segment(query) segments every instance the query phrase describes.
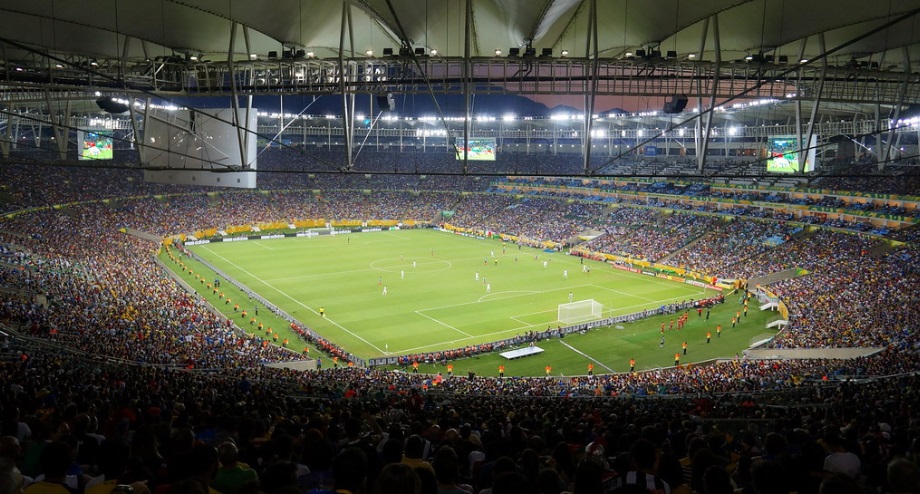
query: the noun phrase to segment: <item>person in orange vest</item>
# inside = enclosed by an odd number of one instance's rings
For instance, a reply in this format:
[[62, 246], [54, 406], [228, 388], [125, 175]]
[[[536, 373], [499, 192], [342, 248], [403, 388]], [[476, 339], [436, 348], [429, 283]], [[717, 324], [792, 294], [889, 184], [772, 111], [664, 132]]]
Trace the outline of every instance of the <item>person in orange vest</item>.
[[283, 341], [282, 346], [286, 348], [288, 347], [289, 341], [286, 337]]
[[684, 356], [685, 355], [687, 354], [687, 349], [688, 345], [686, 341], [682, 343], [682, 348]]
[[273, 340], [276, 344], [279, 340], [279, 335], [276, 333], [275, 333], [272, 338], [273, 338]]
[[708, 331], [707, 330], [706, 336], [706, 340], [707, 344], [711, 342], [711, 337], [712, 333]]
[[307, 347], [305, 346], [302, 351], [302, 353], [304, 356], [308, 356], [310, 351], [309, 347]]
[[250, 320], [249, 323], [250, 325], [254, 325], [256, 322], [256, 317], [253, 316]]
[[736, 325], [737, 320], [735, 319], [737, 318], [733, 317], [732, 316], [731, 323], [733, 329]]
[[552, 367], [549, 365], [548, 364], [545, 368], [545, 372], [546, 376], [550, 376], [550, 375], [552, 371]]
[[233, 310], [235, 311], [233, 312], [239, 312], [239, 304], [237, 303], [238, 304], [234, 304]]
[[505, 367], [503, 364], [500, 364], [498, 368], [499, 373], [499, 377], [502, 378], [504, 377]]
[[589, 363], [587, 366], [588, 374], [589, 376], [593, 376], [593, 371], [594, 365], [593, 363]]
[[717, 325], [716, 330], [717, 334], [717, 338], [720, 338], [722, 330], [721, 325]]
[[451, 364], [447, 364], [447, 369], [448, 377], [452, 377], [453, 371], [453, 365]]
[[680, 365], [680, 355], [679, 353], [675, 353], [674, 358], [674, 366], [676, 367]]
[[349, 361], [348, 360], [347, 365], [349, 368], [353, 368], [354, 366], [355, 365], [353, 361]]
[[264, 324], [261, 322], [259, 322], [258, 326], [258, 330], [261, 331], [264, 329]]
[[636, 362], [635, 358], [631, 358], [629, 362], [630, 368], [630, 372], [634, 372], [635, 370], [635, 366]]
[[241, 313], [241, 318], [245, 319], [247, 315], [247, 311], [244, 309]]
[[419, 364], [417, 360], [416, 360], [412, 362], [413, 371], [411, 372], [415, 373], [418, 373], [419, 371]]

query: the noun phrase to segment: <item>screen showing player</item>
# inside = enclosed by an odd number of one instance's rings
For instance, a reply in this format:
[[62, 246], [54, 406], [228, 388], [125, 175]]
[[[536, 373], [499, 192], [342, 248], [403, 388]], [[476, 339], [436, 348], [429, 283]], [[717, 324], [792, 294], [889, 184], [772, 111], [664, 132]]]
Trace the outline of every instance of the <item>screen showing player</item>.
[[89, 130], [78, 132], [78, 141], [80, 145], [80, 149], [79, 160], [109, 160], [113, 159], [113, 135], [112, 131], [106, 130]]
[[768, 139], [767, 158], [767, 172], [789, 174], [798, 172], [800, 162], [798, 158], [804, 154], [806, 157], [804, 172], [809, 172], [814, 171], [814, 164], [816, 152], [815, 148], [817, 141], [817, 136], [812, 136], [812, 145], [803, 154], [798, 148], [798, 142], [796, 136], [775, 136]]
[[[496, 138], [473, 138], [468, 141], [468, 146], [465, 147], [468, 154], [468, 160], [485, 161], [496, 161]], [[456, 160], [464, 160], [464, 147], [458, 144], [455, 148]]]

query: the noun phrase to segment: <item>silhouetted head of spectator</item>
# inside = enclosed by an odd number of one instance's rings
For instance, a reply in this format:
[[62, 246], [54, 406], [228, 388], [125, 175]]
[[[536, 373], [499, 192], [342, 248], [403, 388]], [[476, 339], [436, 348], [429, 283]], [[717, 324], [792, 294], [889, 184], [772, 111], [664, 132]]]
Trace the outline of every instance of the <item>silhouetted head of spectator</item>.
[[130, 449], [128, 445], [122, 441], [106, 439], [100, 444], [98, 454], [98, 460], [100, 469], [105, 476], [106, 480], [116, 479], [120, 476], [124, 474], [128, 466], [130, 455]]
[[555, 469], [549, 468], [545, 468], [540, 470], [537, 476], [537, 489], [540, 494], [560, 494], [564, 487], [561, 478]]
[[630, 450], [631, 461], [633, 466], [636, 470], [648, 473], [652, 473], [654, 469], [656, 460], [656, 448], [652, 442], [643, 438], [635, 441]]
[[421, 484], [421, 489], [420, 494], [438, 494], [438, 487], [437, 480], [434, 474], [430, 469], [418, 467], [414, 467], [415, 474], [419, 477]]
[[5, 457], [13, 459], [15, 461], [19, 461], [22, 457], [23, 452], [19, 440], [14, 436], [7, 435], [0, 437], [0, 457]]
[[218, 458], [222, 467], [231, 467], [235, 466], [239, 456], [239, 452], [236, 444], [231, 441], [222, 442], [218, 447]]
[[573, 494], [603, 494], [603, 478], [604, 466], [593, 457], [587, 457], [579, 463], [575, 473]]
[[835, 473], [823, 479], [819, 487], [819, 494], [859, 494], [862, 492], [859, 486], [853, 478], [847, 475], [840, 473]]
[[527, 479], [522, 473], [515, 471], [504, 472], [494, 477], [492, 485], [492, 494], [515, 494], [532, 492], [531, 487]]
[[406, 464], [400, 463], [393, 463], [387, 465], [382, 469], [375, 482], [373, 494], [421, 494], [422, 484], [421, 480], [412, 467]]
[[273, 463], [267, 466], [260, 477], [261, 485], [263, 491], [270, 494], [275, 494], [283, 492], [289, 492], [296, 493], [298, 480], [297, 475], [297, 468], [294, 463], [287, 461], [282, 461]]
[[751, 473], [752, 483], [754, 490], [757, 494], [789, 494], [789, 486], [787, 478], [788, 473], [784, 467], [776, 461], [772, 460], [767, 460], [754, 463], [751, 467]]
[[204, 445], [196, 445], [187, 456], [188, 468], [188, 472], [193, 477], [208, 482], [212, 480], [218, 469], [218, 451], [214, 446]]
[[23, 477], [16, 465], [13, 459], [6, 457], [0, 457], [0, 494], [21, 494], [23, 489]]
[[887, 470], [887, 480], [888, 492], [895, 494], [906, 493], [911, 493], [920, 491], [920, 473], [916, 464], [900, 456], [888, 463]]
[[704, 493], [709, 494], [732, 494], [734, 491], [730, 476], [724, 468], [716, 465], [711, 465], [706, 470], [703, 476]]
[[404, 450], [404, 453], [406, 457], [414, 459], [422, 459], [424, 448], [424, 439], [420, 435], [414, 434], [407, 439]]
[[45, 475], [46, 479], [53, 480], [60, 480], [66, 477], [67, 472], [73, 462], [73, 451], [70, 445], [61, 441], [56, 441], [50, 443], [45, 446], [40, 455], [40, 463], [42, 471]]
[[442, 447], [437, 452], [431, 462], [433, 468], [438, 482], [442, 484], [450, 485], [456, 483], [459, 473], [459, 460], [455, 451], [450, 447]]
[[384, 464], [394, 463], [398, 463], [401, 461], [403, 453], [403, 445], [402, 441], [398, 439], [390, 438], [383, 445], [381, 451], [381, 458]]
[[368, 472], [368, 460], [365, 453], [360, 449], [356, 447], [351, 447], [343, 449], [334, 459], [332, 467], [335, 488], [347, 490], [353, 493], [365, 492], [365, 484]]

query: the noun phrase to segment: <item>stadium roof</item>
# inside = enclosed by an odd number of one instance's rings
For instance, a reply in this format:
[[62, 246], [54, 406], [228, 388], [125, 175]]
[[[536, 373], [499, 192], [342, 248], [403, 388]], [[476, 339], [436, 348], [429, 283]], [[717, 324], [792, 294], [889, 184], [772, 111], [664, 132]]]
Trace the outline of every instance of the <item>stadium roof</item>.
[[[350, 11], [352, 31], [345, 47], [363, 55], [366, 50], [399, 49], [404, 38], [415, 48], [433, 49], [443, 56], [463, 56], [467, 9], [471, 20], [471, 56], [492, 56], [494, 51], [531, 45], [540, 53], [545, 47], [559, 54], [565, 49], [573, 56], [585, 56], [593, 2], [588, 0], [279, 0], [264, 2], [249, 0], [31, 0], [0, 0], [3, 21], [0, 38], [40, 49], [108, 58], [142, 59], [187, 52], [219, 59], [229, 51], [232, 22], [248, 27], [249, 50], [241, 39], [233, 50], [239, 55], [262, 54], [291, 48], [312, 51], [319, 57], [338, 56], [344, 8]], [[718, 15], [722, 59], [733, 60], [760, 53], [778, 56], [814, 58], [824, 52], [816, 36], [823, 34], [826, 50], [849, 43], [831, 56], [840, 65], [852, 59], [876, 61], [883, 66], [903, 66], [906, 57], [912, 60], [911, 67], [920, 67], [920, 17], [915, 15], [859, 40], [852, 41], [903, 15], [917, 13], [917, 0], [890, 0], [877, 3], [864, 0], [813, 0], [798, 2], [782, 0], [599, 0], [595, 3], [598, 22], [598, 50], [601, 57], [621, 57], [642, 48], [676, 52], [679, 57], [713, 58], [715, 45], [708, 41], [700, 54], [700, 47], [707, 21]]]
[[[90, 85], [107, 80], [110, 88], [129, 88], [127, 71], [137, 70], [139, 75], [167, 72], [143, 64], [155, 60], [209, 61], [214, 64], [302, 56], [328, 63], [320, 67], [336, 67], [335, 61], [378, 58], [390, 52], [428, 59], [506, 60], [512, 49], [551, 61], [532, 74], [562, 80], [569, 76], [560, 60], [581, 60], [571, 78], [582, 83], [539, 91], [488, 82], [473, 89], [498, 86], [503, 92], [524, 95], [551, 108], [561, 104], [581, 110], [588, 105], [584, 96], [592, 58], [611, 62], [594, 113], [620, 108], [630, 112], [660, 109], [669, 95], [685, 93], [692, 97], [688, 108], [713, 106], [775, 79], [774, 89], [741, 100], [774, 97], [796, 84], [796, 67], [807, 67], [811, 94], [791, 93], [804, 105], [773, 105], [732, 116], [744, 124], [806, 119], [816, 101], [821, 103], [820, 117], [867, 118], [897, 115], [893, 108], [920, 103], [917, 69], [920, 63], [920, 5], [916, 0], [890, 0], [879, 3], [862, 0], [653, 0], [84, 0], [77, 2], [64, 0], [0, 1], [0, 79], [15, 80], [22, 63], [47, 68], [31, 82], [56, 82], [53, 67], [86, 70]], [[722, 73], [718, 98], [703, 100], [709, 89], [687, 91], [686, 86], [711, 80], [716, 72]], [[72, 97], [71, 113], [97, 112], [92, 95], [81, 102]], [[15, 101], [16, 88], [0, 83], [0, 104]], [[817, 91], [824, 63], [831, 67], [824, 96]], [[459, 84], [445, 78], [437, 91], [459, 93]], [[336, 83], [303, 94], [340, 94]], [[33, 93], [39, 106], [61, 95]], [[647, 65], [625, 67], [623, 60], [648, 60]], [[426, 96], [424, 84], [415, 84], [413, 94]], [[355, 91], [378, 95], [382, 91], [359, 87]], [[518, 69], [505, 62], [503, 77]], [[420, 69], [415, 73], [418, 81], [432, 75]], [[284, 91], [268, 88], [262, 94], [291, 94]], [[667, 86], [672, 76], [685, 86]], [[445, 72], [457, 71], [459, 66], [443, 66]], [[189, 67], [181, 80], [197, 70]], [[170, 89], [173, 98], [183, 92]], [[742, 81], [733, 87], [728, 80]]]

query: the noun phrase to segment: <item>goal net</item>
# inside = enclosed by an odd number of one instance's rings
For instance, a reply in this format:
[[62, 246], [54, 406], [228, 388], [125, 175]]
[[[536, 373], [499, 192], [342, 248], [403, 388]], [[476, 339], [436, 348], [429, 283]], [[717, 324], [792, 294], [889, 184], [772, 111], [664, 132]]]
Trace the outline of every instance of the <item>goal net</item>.
[[603, 315], [603, 305], [592, 299], [560, 304], [558, 305], [558, 319], [561, 323], [572, 324], [601, 318]]

